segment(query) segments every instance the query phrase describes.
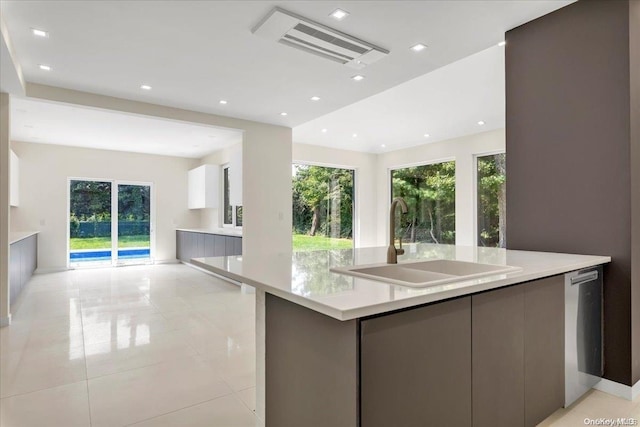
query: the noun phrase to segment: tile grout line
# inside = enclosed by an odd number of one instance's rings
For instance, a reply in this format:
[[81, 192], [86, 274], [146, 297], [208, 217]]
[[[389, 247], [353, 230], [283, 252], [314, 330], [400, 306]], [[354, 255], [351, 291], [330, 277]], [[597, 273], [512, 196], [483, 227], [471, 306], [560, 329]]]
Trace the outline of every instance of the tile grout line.
[[140, 423], [159, 418], [177, 412], [194, 407], [200, 405], [220, 399], [231, 396], [235, 393], [231, 393], [227, 394], [210, 399], [199, 402], [171, 411], [148, 418], [136, 421], [133, 423], [127, 424], [123, 427], [130, 427]]
[[29, 391], [6, 396], [0, 398], [0, 400], [4, 400], [9, 399], [16, 397], [19, 397], [34, 393], [42, 392], [48, 390], [55, 389], [55, 388], [68, 386], [82, 382], [87, 381], [85, 380], [78, 380], [80, 381], [75, 381], [67, 383], [51, 386], [53, 387], [47, 387]]
[[247, 390], [252, 389], [250, 388], [256, 389], [255, 385], [254, 387], [250, 387], [240, 390], [236, 391], [232, 389], [233, 391], [233, 393], [240, 401], [246, 407], [255, 415], [255, 409], [253, 409], [240, 397], [239, 393]]

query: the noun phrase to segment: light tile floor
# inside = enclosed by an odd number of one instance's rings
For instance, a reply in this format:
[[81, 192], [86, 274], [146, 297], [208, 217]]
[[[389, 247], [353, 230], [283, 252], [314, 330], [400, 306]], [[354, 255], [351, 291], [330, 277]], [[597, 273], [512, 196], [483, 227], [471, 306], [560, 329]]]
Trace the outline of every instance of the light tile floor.
[[[238, 287], [183, 265], [160, 265], [109, 269], [79, 270], [34, 276], [13, 309], [13, 324], [0, 330], [0, 427], [138, 426], [176, 426], [253, 427], [260, 424], [255, 416], [255, 299], [253, 294], [242, 293]], [[640, 398], [632, 402], [593, 390], [571, 407], [559, 410], [540, 425], [563, 427], [584, 426], [587, 419], [632, 417], [640, 421]]]
[[148, 266], [79, 270], [34, 276], [13, 308], [12, 326], [0, 329], [0, 426], [9, 427], [128, 426], [182, 426], [253, 427], [259, 424], [255, 414], [255, 295], [241, 292], [239, 287], [183, 265]]

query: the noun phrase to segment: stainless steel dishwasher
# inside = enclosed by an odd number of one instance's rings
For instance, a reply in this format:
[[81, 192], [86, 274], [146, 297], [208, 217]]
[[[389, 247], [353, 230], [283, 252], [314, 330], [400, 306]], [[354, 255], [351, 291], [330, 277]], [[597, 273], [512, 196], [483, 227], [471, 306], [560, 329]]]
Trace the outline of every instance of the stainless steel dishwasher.
[[571, 404], [600, 381], [603, 373], [602, 293], [603, 295], [602, 266], [572, 272], [565, 275], [565, 408]]

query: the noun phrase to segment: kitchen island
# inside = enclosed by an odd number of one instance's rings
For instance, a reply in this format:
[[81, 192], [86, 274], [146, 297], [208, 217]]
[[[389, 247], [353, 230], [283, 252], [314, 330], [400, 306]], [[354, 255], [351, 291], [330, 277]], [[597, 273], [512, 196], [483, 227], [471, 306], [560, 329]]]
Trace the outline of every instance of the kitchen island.
[[385, 263], [387, 247], [334, 251], [320, 251], [256, 256], [199, 258], [191, 260], [197, 266], [256, 288], [256, 324], [258, 368], [257, 413], [264, 418], [267, 426], [362, 426], [415, 425], [498, 426], [535, 425], [564, 403], [564, 273], [609, 263], [610, 257], [546, 253], [444, 245], [415, 244], [406, 246], [406, 254], [398, 258], [399, 264], [424, 259], [442, 259], [518, 267], [518, 271], [481, 277], [422, 288], [405, 287], [331, 272], [330, 268]]

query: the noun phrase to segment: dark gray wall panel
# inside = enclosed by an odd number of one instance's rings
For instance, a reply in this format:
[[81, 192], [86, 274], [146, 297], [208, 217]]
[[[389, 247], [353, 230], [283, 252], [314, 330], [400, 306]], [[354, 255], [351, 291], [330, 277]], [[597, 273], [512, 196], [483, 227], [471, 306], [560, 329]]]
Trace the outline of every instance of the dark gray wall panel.
[[[605, 270], [605, 378], [632, 385], [632, 370], [631, 199], [640, 195], [632, 195], [630, 148], [630, 88], [629, 1], [594, 1], [577, 2], [507, 32], [506, 59], [506, 147], [507, 157], [507, 248], [512, 249], [611, 255], [614, 261]], [[640, 340], [634, 339], [634, 352], [640, 356]], [[637, 279], [633, 286], [635, 292], [640, 291]], [[640, 306], [634, 303], [633, 311], [640, 310]], [[640, 265], [637, 255], [633, 262]]]
[[640, 1], [631, 1], [630, 6], [630, 45], [631, 127], [631, 145], [630, 154], [632, 166], [631, 170], [632, 226], [632, 325], [632, 384], [640, 380]]

